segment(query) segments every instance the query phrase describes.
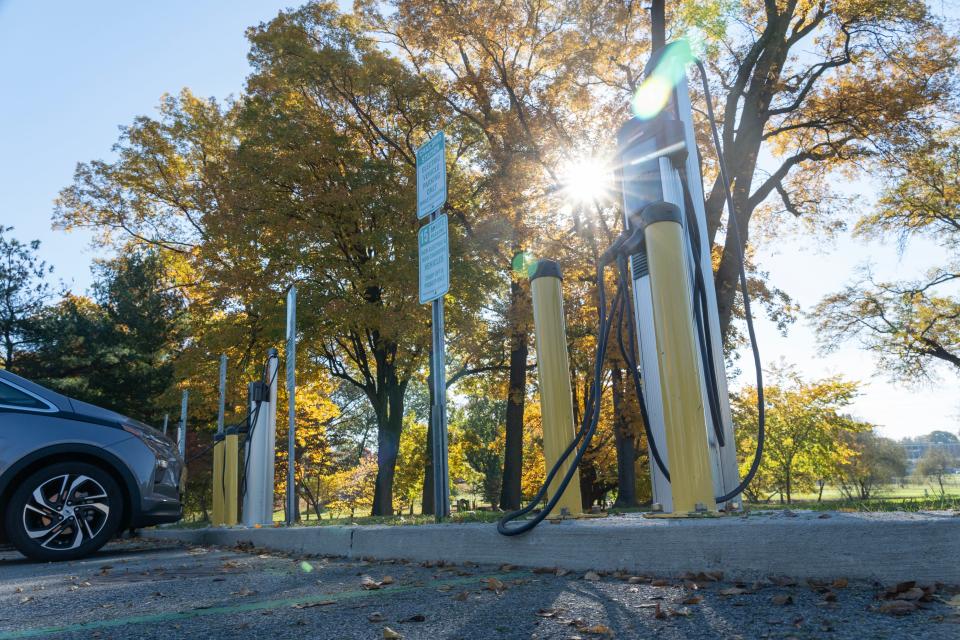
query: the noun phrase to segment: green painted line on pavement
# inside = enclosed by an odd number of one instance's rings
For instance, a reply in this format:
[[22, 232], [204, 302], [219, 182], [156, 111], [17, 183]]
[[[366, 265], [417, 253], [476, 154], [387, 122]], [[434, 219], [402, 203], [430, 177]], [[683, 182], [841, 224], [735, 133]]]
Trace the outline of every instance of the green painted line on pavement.
[[348, 591], [311, 597], [296, 597], [247, 603], [243, 604], [194, 609], [186, 611], [175, 611], [55, 626], [0, 632], [0, 640], [38, 637], [52, 634], [106, 629], [127, 625], [171, 622], [215, 615], [243, 613], [300, 605], [307, 606], [330, 601], [337, 602], [361, 598], [390, 595], [437, 588], [444, 585], [458, 586], [477, 582], [494, 577], [501, 580], [522, 575], [519, 571], [492, 575], [438, 581], [429, 586], [405, 585], [392, 586], [386, 589]]

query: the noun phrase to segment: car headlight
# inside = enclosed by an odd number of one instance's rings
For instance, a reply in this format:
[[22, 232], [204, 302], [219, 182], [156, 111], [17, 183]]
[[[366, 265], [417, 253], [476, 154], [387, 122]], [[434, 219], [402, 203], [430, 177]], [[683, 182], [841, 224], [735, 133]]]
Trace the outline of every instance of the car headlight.
[[157, 459], [165, 464], [169, 464], [169, 460], [172, 454], [172, 449], [166, 439], [156, 434], [152, 433], [148, 429], [132, 423], [125, 423], [121, 425], [124, 430], [138, 438], [155, 455]]

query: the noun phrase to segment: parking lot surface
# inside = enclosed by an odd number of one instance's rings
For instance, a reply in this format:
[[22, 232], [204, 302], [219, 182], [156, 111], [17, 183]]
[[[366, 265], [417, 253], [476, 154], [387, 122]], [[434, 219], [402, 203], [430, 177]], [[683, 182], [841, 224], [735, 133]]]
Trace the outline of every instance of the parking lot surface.
[[718, 574], [659, 577], [523, 569], [511, 566], [424, 566], [416, 564], [289, 556], [252, 549], [221, 549], [135, 539], [116, 541], [91, 558], [67, 563], [32, 564], [9, 549], [0, 550], [0, 638], [317, 638], [346, 639], [405, 638], [409, 639], [464, 638], [612, 638], [927, 638], [956, 640], [960, 635], [960, 602], [955, 592], [942, 586], [849, 584], [840, 576], [835, 582], [810, 584], [776, 576], [748, 583], [731, 583]]

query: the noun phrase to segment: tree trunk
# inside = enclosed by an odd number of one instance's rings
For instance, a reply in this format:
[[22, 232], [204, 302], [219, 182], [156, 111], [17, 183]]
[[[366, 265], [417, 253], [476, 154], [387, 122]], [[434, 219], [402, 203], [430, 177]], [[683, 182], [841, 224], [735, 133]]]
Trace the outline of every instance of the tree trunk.
[[525, 329], [526, 323], [517, 321], [516, 316], [523, 307], [521, 303], [523, 292], [518, 282], [512, 282], [511, 287], [511, 314], [514, 318], [515, 326], [524, 327], [513, 331], [510, 343], [510, 366], [506, 413], [504, 466], [499, 507], [504, 510], [514, 510], [520, 508], [522, 495], [521, 491], [523, 430], [526, 387], [526, 364], [528, 353], [528, 337]]
[[[431, 515], [435, 514], [434, 497], [433, 447], [434, 398], [433, 379], [433, 371], [428, 374], [429, 403], [428, 426], [426, 436], [426, 447], [423, 488], [422, 491], [422, 514], [427, 515]], [[431, 346], [430, 355], [430, 362], [433, 362], [433, 351]]]
[[786, 502], [788, 505], [791, 504], [791, 476], [789, 462], [785, 474], [785, 480]]
[[665, 0], [652, 0], [650, 8], [651, 16], [651, 34], [652, 38], [651, 51], [655, 52], [662, 48], [665, 44], [666, 27], [665, 26]]
[[377, 456], [378, 466], [372, 510], [373, 516], [389, 516], [394, 515], [392, 492], [402, 426], [404, 387], [394, 383], [385, 393], [387, 401], [383, 404], [384, 410], [377, 411], [378, 429], [378, 451]]
[[431, 515], [435, 514], [434, 495], [433, 449], [433, 413], [432, 392], [431, 395], [431, 405], [429, 411], [429, 419], [426, 437], [427, 438], [425, 459], [424, 478], [422, 494], [422, 514], [427, 515]]
[[715, 282], [720, 330], [723, 340], [727, 339], [732, 317], [736, 295], [739, 285], [740, 253], [747, 242], [748, 236], [747, 228], [750, 215], [745, 216], [740, 214], [738, 218], [741, 244], [739, 248], [733, 233], [728, 233], [725, 239], [724, 248], [719, 266], [715, 274]]
[[617, 457], [618, 494], [613, 507], [628, 508], [637, 507], [635, 459], [636, 461], [635, 442], [628, 418], [625, 399], [626, 386], [622, 369], [614, 365], [611, 370], [613, 396], [615, 445]]
[[14, 347], [12, 340], [9, 334], [4, 336], [5, 347], [4, 368], [10, 371], [13, 371]]

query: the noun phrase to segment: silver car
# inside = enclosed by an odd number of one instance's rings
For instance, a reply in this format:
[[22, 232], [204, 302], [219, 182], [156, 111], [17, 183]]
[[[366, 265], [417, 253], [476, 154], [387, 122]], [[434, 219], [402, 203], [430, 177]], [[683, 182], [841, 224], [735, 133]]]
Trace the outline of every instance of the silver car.
[[95, 552], [110, 539], [126, 529], [180, 520], [182, 510], [180, 490], [184, 465], [173, 442], [153, 428], [122, 415], [60, 394], [0, 369], [0, 535], [28, 557], [45, 561], [75, 559]]

